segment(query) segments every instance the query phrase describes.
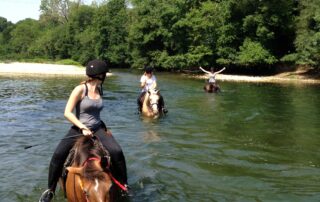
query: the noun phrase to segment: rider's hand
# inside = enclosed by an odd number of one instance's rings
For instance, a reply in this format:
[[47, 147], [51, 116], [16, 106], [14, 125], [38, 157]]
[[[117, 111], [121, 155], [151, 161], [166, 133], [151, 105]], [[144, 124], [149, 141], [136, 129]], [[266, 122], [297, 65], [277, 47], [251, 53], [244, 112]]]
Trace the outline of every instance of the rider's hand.
[[82, 134], [85, 136], [93, 136], [93, 134], [91, 130], [87, 128], [82, 128]]

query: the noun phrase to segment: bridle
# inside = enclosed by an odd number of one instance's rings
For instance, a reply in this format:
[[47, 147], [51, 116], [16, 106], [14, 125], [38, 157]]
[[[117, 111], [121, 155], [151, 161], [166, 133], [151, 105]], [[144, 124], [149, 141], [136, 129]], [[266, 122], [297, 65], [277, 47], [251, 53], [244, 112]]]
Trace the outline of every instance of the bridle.
[[[88, 194], [83, 185], [83, 182], [81, 176], [79, 176], [79, 184], [82, 191], [85, 199], [87, 201], [85, 202], [89, 202], [88, 195]], [[82, 166], [85, 167], [88, 163], [90, 161], [98, 161], [99, 164], [101, 161], [101, 159], [97, 157], [88, 157], [90, 158], [86, 159], [87, 160], [83, 162]], [[74, 187], [74, 195], [76, 198], [76, 190]], [[91, 186], [91, 183], [90, 184]], [[75, 187], [75, 184], [74, 185]]]
[[[110, 158], [107, 165], [107, 170], [106, 174], [108, 174], [112, 181], [122, 190], [127, 192], [128, 190], [126, 186], [122, 184], [115, 178], [113, 176], [109, 170], [110, 165]], [[83, 182], [80, 176], [79, 181], [80, 187], [86, 200], [86, 202], [89, 202], [88, 195], [87, 191], [84, 189]], [[82, 165], [83, 167], [87, 165], [89, 161], [98, 161], [99, 164], [101, 161], [101, 159], [97, 157], [89, 157]], [[74, 196], [76, 196], [76, 192], [75, 194], [74, 192]], [[74, 191], [75, 192], [75, 188]]]
[[[153, 108], [153, 107], [155, 104], [158, 108], [158, 104], [160, 104], [156, 101], [154, 102], [150, 102], [152, 101], [151, 96], [154, 95], [150, 92], [147, 93], [151, 94], [149, 96], [149, 108], [150, 106], [152, 110]], [[158, 96], [160, 95], [155, 94]], [[159, 99], [158, 98], [158, 100], [159, 100]]]

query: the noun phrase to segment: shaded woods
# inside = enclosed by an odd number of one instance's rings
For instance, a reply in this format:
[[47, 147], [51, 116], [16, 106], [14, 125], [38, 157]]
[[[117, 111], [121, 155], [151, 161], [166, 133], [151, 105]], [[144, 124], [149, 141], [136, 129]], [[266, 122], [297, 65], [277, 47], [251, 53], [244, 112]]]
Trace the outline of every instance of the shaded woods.
[[25, 19], [14, 24], [0, 16], [0, 60], [40, 59], [51, 60], [71, 59], [83, 64], [94, 58], [101, 58], [107, 60], [112, 67], [127, 67], [140, 68], [147, 64], [163, 70], [182, 70], [191, 69], [201, 66], [225, 66], [234, 71], [256, 70], [258, 72], [286, 66], [292, 67], [298, 65], [314, 66], [319, 68], [320, 60], [320, 5], [317, 0], [271, 0], [267, 1], [245, 0], [135, 0], [128, 1], [122, 0], [115, 0], [101, 1], [87, 5], [80, 0], [76, 1], [66, 0], [42, 0], [40, 8], [41, 14], [39, 20]]

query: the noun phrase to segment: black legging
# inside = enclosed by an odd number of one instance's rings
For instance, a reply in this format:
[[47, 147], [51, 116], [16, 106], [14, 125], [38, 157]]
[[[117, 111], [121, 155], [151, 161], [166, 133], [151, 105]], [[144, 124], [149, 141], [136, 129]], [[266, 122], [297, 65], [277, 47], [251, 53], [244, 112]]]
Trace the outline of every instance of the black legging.
[[[74, 136], [79, 135], [79, 138], [82, 134], [79, 129], [73, 126], [69, 131], [65, 137], [70, 137], [65, 139], [61, 140], [56, 149], [51, 159], [49, 168], [48, 183], [48, 188], [55, 191], [59, 178], [61, 177], [64, 163], [69, 153], [76, 141], [78, 137], [71, 137], [69, 136]], [[113, 176], [119, 181], [123, 184], [127, 184], [127, 180], [126, 165], [124, 156], [121, 148], [112, 135], [106, 135], [104, 128], [100, 128], [94, 133], [100, 140], [105, 149], [109, 151], [111, 158], [111, 165], [110, 170]]]

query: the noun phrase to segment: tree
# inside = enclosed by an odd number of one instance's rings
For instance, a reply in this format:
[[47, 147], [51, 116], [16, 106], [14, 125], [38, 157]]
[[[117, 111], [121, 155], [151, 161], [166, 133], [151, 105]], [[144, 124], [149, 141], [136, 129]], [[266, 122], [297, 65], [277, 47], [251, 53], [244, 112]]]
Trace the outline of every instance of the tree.
[[100, 57], [107, 60], [113, 66], [118, 66], [122, 67], [127, 66], [128, 50], [127, 42], [128, 32], [127, 28], [128, 16], [127, 11], [126, 4], [125, 0], [109, 0], [108, 3], [99, 7], [98, 10], [95, 24], [97, 29], [96, 30], [99, 34], [97, 41], [97, 50]]
[[9, 46], [8, 44], [11, 38], [11, 34], [10, 33], [14, 26], [11, 22], [7, 21], [7, 19], [2, 17], [0, 17], [0, 58], [2, 58], [9, 55]]
[[77, 0], [73, 1], [69, 0], [41, 0], [40, 9], [41, 13], [40, 19], [47, 21], [52, 21], [57, 22], [64, 23], [68, 22], [69, 16], [70, 11], [71, 7], [78, 7], [82, 4], [83, 4], [82, 0]]
[[31, 19], [27, 19], [20, 21], [16, 24], [14, 29], [10, 32], [12, 37], [9, 43], [11, 48], [10, 49], [13, 53], [23, 55], [21, 56], [28, 57], [29, 55], [29, 50], [28, 50], [31, 44], [39, 37], [40, 31], [40, 26], [38, 22], [38, 21]]
[[96, 49], [96, 42], [99, 35], [99, 31], [98, 33], [95, 26], [94, 27], [95, 15], [99, 9], [92, 6], [83, 5], [76, 8], [71, 9], [69, 20], [67, 24], [67, 28], [69, 33], [69, 38], [73, 45], [70, 48], [70, 52], [72, 59], [76, 60], [83, 64], [84, 64], [98, 56]]
[[297, 59], [297, 64], [309, 65], [316, 66], [320, 66], [320, 6], [319, 1], [315, 0], [308, 0], [304, 1], [299, 1], [299, 8], [300, 12], [298, 18], [297, 16], [297, 21], [296, 25], [297, 29], [297, 36], [294, 42], [298, 54]]

